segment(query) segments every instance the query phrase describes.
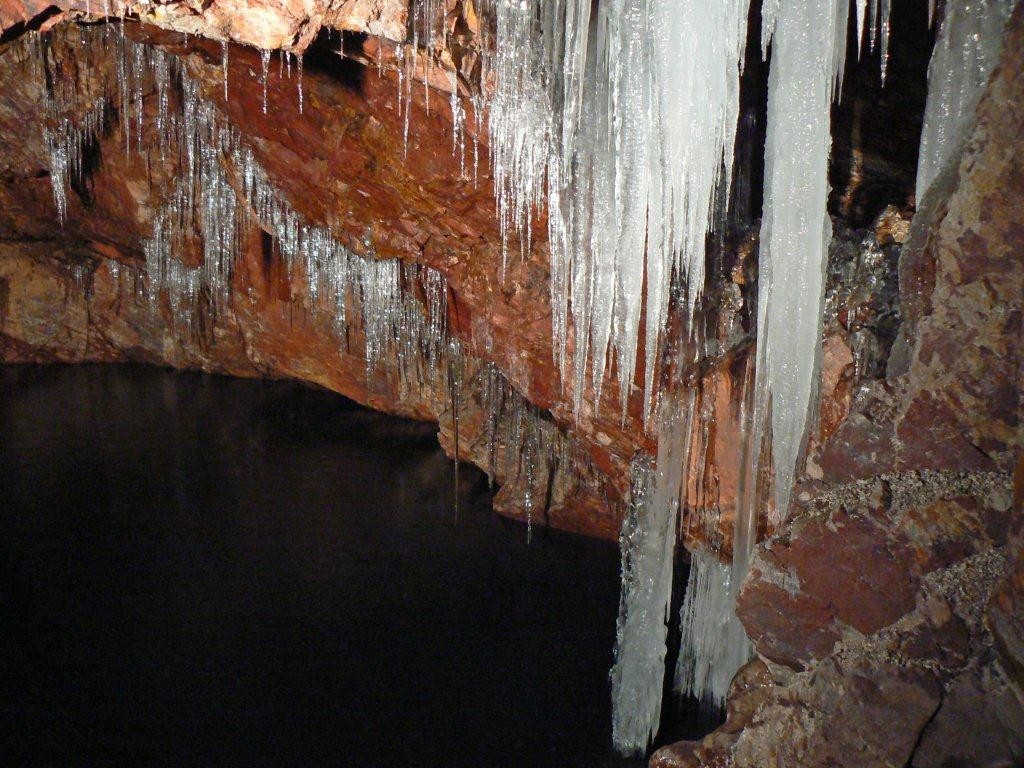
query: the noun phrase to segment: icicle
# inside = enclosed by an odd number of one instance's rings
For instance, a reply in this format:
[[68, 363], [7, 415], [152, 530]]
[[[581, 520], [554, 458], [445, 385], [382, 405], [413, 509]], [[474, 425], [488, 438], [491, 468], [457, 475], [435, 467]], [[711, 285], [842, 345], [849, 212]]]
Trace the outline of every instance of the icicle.
[[461, 361], [457, 343], [453, 338], [449, 345], [448, 366], [448, 386], [452, 413], [454, 453], [454, 483], [453, 494], [454, 524], [458, 526], [459, 516], [459, 471], [460, 457], [459, 434], [459, 419], [461, 376]]
[[676, 506], [661, 494], [669, 487], [664, 475], [677, 470], [665, 467], [655, 472], [649, 459], [638, 458], [632, 465], [632, 488], [620, 537], [622, 588], [617, 626], [617, 640], [614, 665], [611, 672], [613, 719], [613, 743], [620, 752], [642, 754], [651, 742], [658, 726], [664, 681], [668, 610], [671, 596]]
[[299, 113], [302, 114], [304, 109], [303, 76], [304, 54], [299, 52], [297, 60], [297, 79], [298, 97]]
[[868, 0], [856, 0], [856, 18], [855, 16], [856, 25], [857, 55], [859, 61], [862, 51], [862, 46], [867, 19], [868, 5]]
[[268, 50], [261, 50], [262, 80], [262, 110], [263, 114], [267, 114], [268, 75], [271, 52]]
[[[782, 0], [774, 19], [766, 19], [766, 39], [772, 39], [772, 57], [769, 83], [764, 208], [760, 242], [755, 424], [754, 444], [765, 428], [764, 419], [770, 405], [776, 508], [782, 516], [787, 508], [798, 458], [804, 445], [808, 415], [815, 401], [820, 357], [821, 304], [824, 287], [824, 270], [832, 227], [825, 208], [828, 194], [827, 163], [831, 143], [829, 113], [836, 74], [837, 20], [845, 34], [845, 17], [838, 19], [832, 0]], [[741, 510], [736, 525], [743, 527], [754, 510]], [[746, 554], [738, 550], [733, 562], [742, 562]], [[739, 541], [739, 550], [754, 542]]]
[[85, 114], [77, 125], [68, 118], [61, 118], [56, 129], [52, 130], [48, 127], [44, 127], [43, 136], [48, 158], [50, 179], [59, 221], [63, 225], [67, 217], [67, 191], [68, 187], [83, 180], [85, 171], [84, 162], [85, 148], [96, 141], [98, 134], [102, 131], [107, 109], [106, 99], [100, 98]]
[[460, 161], [460, 173], [465, 174], [465, 112], [460, 101], [458, 88], [459, 84], [457, 75], [453, 72], [449, 77], [451, 90], [449, 98], [452, 121], [452, 152], [458, 154]]
[[[573, 380], [577, 416], [589, 385], [598, 401], [611, 348], [617, 361], [622, 408], [631, 394], [640, 322], [641, 298], [646, 289], [645, 414], [650, 413], [659, 339], [667, 316], [669, 283], [674, 274], [686, 274], [691, 311], [703, 287], [704, 244], [717, 185], [728, 180], [737, 121], [739, 75], [745, 43], [747, 0], [722, 0], [709, 4], [692, 0], [628, 0], [598, 5], [593, 18], [588, 0], [495, 0], [497, 50], [492, 63], [498, 87], [490, 105], [489, 130], [504, 252], [513, 233], [528, 249], [530, 221], [546, 201], [552, 262], [551, 283], [555, 355], [564, 381]], [[566, 351], [571, 318], [575, 339], [573, 360]]]
[[675, 688], [683, 694], [694, 696], [709, 708], [721, 710], [732, 679], [736, 672], [750, 657], [750, 646], [743, 628], [735, 613], [735, 596], [738, 586], [732, 582], [733, 575], [731, 565], [720, 562], [712, 553], [696, 550], [692, 556], [684, 603], [680, 612], [682, 640], [675, 675]]
[[229, 62], [229, 44], [227, 40], [221, 40], [222, 52], [222, 64], [223, 86], [223, 93], [226, 104], [228, 100]]
[[947, 0], [928, 71], [928, 93], [921, 139], [916, 186], [916, 196], [919, 207], [933, 180], [956, 153], [964, 139], [985, 85], [1000, 55], [1004, 27], [1014, 6], [1014, 0]]
[[880, 15], [881, 33], [880, 65], [881, 69], [881, 82], [884, 87], [886, 78], [889, 53], [890, 23], [891, 7], [891, 0], [873, 0], [881, 3]]

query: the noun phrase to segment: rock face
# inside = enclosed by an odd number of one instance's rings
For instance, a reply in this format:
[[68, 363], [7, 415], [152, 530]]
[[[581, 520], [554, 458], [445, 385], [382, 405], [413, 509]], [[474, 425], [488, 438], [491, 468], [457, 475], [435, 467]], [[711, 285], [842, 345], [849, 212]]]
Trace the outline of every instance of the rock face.
[[[452, 409], [443, 391], [410, 398], [369, 385], [361, 340], [341, 343], [332, 325], [311, 317], [293, 300], [303, 289], [291, 286], [277, 246], [257, 225], [245, 231], [232, 275], [232, 301], [202, 327], [183, 330], [172, 306], [141, 299], [125, 281], [141, 269], [142, 250], [182, 168], [181, 158], [158, 156], [159, 95], [149, 83], [132, 96], [146, 117], [140, 134], [117, 113], [118, 72], [107, 50], [112, 29], [56, 27], [43, 52], [28, 51], [24, 38], [9, 44], [0, 56], [0, 130], [4, 168], [0, 194], [0, 226], [5, 242], [0, 339], [5, 361], [135, 359], [240, 375], [290, 376], [328, 387], [376, 408], [442, 422], [442, 441], [454, 452]], [[447, 327], [476, 361], [463, 374], [470, 380], [486, 360], [497, 365], [517, 392], [550, 414], [541, 419], [562, 438], [569, 408], [552, 363], [543, 245], [537, 258], [511, 260], [503, 283], [497, 278], [502, 255], [489, 184], [473, 179], [471, 157], [456, 157], [449, 113], [428, 112], [421, 89], [410, 94], [408, 147], [394, 73], [348, 65], [333, 54], [307, 57], [300, 100], [297, 74], [274, 61], [264, 90], [261, 59], [249, 49], [230, 48], [226, 78], [220, 46], [132, 25], [127, 33], [172, 55], [201, 96], [239, 136], [297, 217], [328, 229], [356, 258], [401, 258], [435, 269], [447, 277]], [[505, 485], [498, 508], [524, 517], [530, 504], [554, 525], [612, 538], [618, 535], [617, 503], [628, 484], [628, 461], [648, 440], [634, 418], [622, 424], [611, 406], [579, 428], [549, 492], [539, 476], [521, 484], [506, 482], [519, 473], [496, 472]], [[70, 183], [66, 224], [57, 227], [43, 131], [77, 123], [102, 97], [115, 106], [94, 140], [86, 139], [89, 173]], [[474, 413], [468, 385], [460, 421], [460, 455], [488, 467], [479, 429], [487, 414]], [[571, 504], [540, 504], [553, 493], [574, 499]], [[203, 261], [193, 245], [182, 257], [193, 265]], [[47, 70], [35, 72], [41, 56]], [[486, 145], [478, 155], [486, 164]]]
[[[887, 378], [861, 387], [849, 416], [808, 458], [808, 470], [789, 516], [759, 547], [740, 597], [738, 612], [753, 641], [768, 680], [741, 730], [727, 725], [701, 742], [664, 751], [651, 765], [1003, 766], [1024, 764], [1024, 699], [1021, 695], [1022, 646], [1021, 483], [1019, 467], [1015, 501], [1011, 477], [1022, 446], [1020, 387], [1022, 366], [1021, 324], [1024, 289], [1024, 235], [1018, 203], [1024, 191], [1024, 166], [1018, 148], [1024, 125], [1024, 8], [1018, 6], [1008, 29], [1002, 60], [979, 107], [975, 127], [963, 151], [922, 201], [900, 259], [900, 296], [904, 319], [889, 362]], [[743, 675], [737, 677], [733, 698], [742, 700]]]
[[199, 3], [176, 0], [158, 3], [117, 0], [69, 0], [62, 2], [43, 0], [1, 0], [0, 5], [0, 30], [32, 22], [48, 14], [73, 15], [131, 16], [154, 26], [218, 40], [233, 41], [266, 50], [288, 49], [297, 52], [303, 52], [323, 27], [365, 33], [399, 42], [404, 41], [409, 20], [409, 5], [402, 0], [289, 0], [270, 3], [263, 0], [221, 0]]

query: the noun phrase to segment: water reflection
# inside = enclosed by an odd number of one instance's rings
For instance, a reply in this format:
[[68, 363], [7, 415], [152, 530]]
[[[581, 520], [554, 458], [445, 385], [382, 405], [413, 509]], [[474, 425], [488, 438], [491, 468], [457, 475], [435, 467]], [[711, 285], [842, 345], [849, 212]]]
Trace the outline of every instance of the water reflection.
[[8, 672], [1, 682], [11, 765], [592, 766], [632, 765], [611, 755], [608, 686], [618, 587], [615, 546], [546, 531], [527, 546], [524, 527], [495, 517], [482, 474], [463, 468], [461, 524], [451, 526], [451, 465], [436, 446], [435, 428], [366, 412], [331, 394], [284, 382], [245, 381], [130, 366], [0, 366], [0, 554], [4, 624], [0, 647]]

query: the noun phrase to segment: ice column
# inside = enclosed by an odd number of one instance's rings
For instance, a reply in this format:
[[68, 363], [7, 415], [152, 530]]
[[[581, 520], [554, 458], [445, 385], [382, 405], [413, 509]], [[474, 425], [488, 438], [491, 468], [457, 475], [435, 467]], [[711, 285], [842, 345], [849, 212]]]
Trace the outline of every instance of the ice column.
[[720, 561], [714, 553], [696, 549], [692, 554], [684, 604], [681, 610], [681, 641], [675, 676], [675, 689], [683, 694], [693, 696], [712, 709], [722, 709], [732, 679], [736, 672], [750, 657], [750, 646], [742, 626], [735, 614], [735, 586], [731, 565]]
[[624, 753], [643, 753], [658, 729], [664, 680], [668, 614], [670, 607], [678, 515], [682, 496], [685, 492], [695, 401], [694, 389], [669, 391], [660, 402], [658, 417], [661, 425], [656, 470], [647, 461], [634, 460], [631, 499], [621, 530], [622, 583], [615, 663], [612, 672], [613, 740], [617, 749]]
[[970, 124], [983, 89], [999, 57], [1004, 27], [1014, 5], [1014, 0], [947, 0], [928, 71], [928, 92], [920, 148], [915, 197], [919, 206], [931, 183], [958, 149]]
[[625, 753], [644, 753], [658, 727], [664, 679], [667, 629], [675, 538], [675, 505], [660, 504], [655, 484], [660, 484], [648, 458], [634, 461], [631, 496], [620, 535], [622, 584], [617, 631], [616, 659], [611, 672], [613, 716], [613, 742], [619, 751]]
[[[809, 413], [817, 392], [820, 357], [821, 304], [831, 224], [825, 209], [829, 190], [827, 171], [831, 142], [829, 117], [836, 75], [845, 55], [847, 4], [841, 0], [786, 0], [764, 6], [764, 46], [773, 43], [769, 80], [764, 205], [760, 239], [756, 377], [752, 449], [757, 451], [769, 412], [776, 509], [781, 516], [787, 510], [797, 461], [804, 445]], [[753, 539], [754, 509], [746, 508], [737, 515], [734, 568], [742, 578]]]

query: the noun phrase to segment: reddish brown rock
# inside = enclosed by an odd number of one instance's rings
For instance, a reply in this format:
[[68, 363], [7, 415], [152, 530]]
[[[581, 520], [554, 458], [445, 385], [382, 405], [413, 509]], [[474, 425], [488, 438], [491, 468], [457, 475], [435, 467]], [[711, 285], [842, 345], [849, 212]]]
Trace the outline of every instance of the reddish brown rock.
[[164, 29], [220, 40], [228, 40], [266, 50], [285, 49], [299, 53], [305, 50], [322, 27], [366, 33], [396, 41], [405, 41], [409, 5], [403, 0], [259, 0], [215, 0], [203, 3], [194, 3], [183, 0], [156, 3], [119, 0], [0, 0], [0, 30], [19, 24], [30, 23], [56, 10], [94, 17], [130, 17]]
[[900, 302], [905, 319], [888, 365], [889, 378], [856, 394], [850, 415], [811, 455], [791, 513], [757, 550], [737, 609], [773, 679], [770, 694], [738, 735], [717, 731], [704, 742], [729, 739], [725, 751], [703, 761], [701, 748], [690, 749], [700, 766], [726, 759], [733, 765], [868, 766], [1010, 764], [1020, 761], [1019, 729], [1024, 639], [1020, 618], [1024, 589], [1020, 553], [1024, 508], [1011, 502], [1009, 471], [1017, 463], [1024, 439], [1020, 423], [1021, 304], [1024, 293], [1024, 228], [1020, 227], [1019, 201], [1024, 195], [1024, 164], [1017, 146], [1024, 127], [1024, 8], [1017, 8], [1009, 25], [1002, 59], [981, 102], [964, 152], [942, 175], [913, 220], [900, 261]]

